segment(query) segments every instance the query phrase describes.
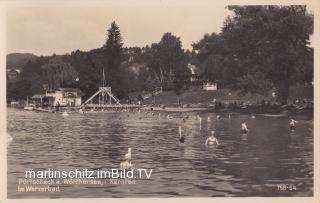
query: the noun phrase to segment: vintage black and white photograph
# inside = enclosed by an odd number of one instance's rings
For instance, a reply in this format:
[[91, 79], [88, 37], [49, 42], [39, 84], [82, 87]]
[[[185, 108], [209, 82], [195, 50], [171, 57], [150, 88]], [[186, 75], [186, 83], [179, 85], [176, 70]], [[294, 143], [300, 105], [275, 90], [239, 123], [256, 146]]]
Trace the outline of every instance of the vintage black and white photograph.
[[239, 5], [209, 1], [188, 1], [184, 2], [155, 0], [130, 3], [118, 1], [103, 1], [87, 6], [80, 4], [39, 4], [6, 6], [6, 58], [7, 182], [7, 199], [96, 198], [118, 198], [217, 197], [314, 197], [314, 9], [311, 5], [289, 4], [278, 5], [252, 4]]

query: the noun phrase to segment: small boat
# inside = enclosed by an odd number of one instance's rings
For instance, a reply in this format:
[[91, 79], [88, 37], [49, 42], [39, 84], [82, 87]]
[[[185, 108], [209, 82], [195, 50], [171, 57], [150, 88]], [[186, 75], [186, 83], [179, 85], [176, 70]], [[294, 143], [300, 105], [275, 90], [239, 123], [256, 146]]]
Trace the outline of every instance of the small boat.
[[26, 106], [25, 105], [24, 110], [28, 110], [31, 111], [35, 109], [31, 106]]

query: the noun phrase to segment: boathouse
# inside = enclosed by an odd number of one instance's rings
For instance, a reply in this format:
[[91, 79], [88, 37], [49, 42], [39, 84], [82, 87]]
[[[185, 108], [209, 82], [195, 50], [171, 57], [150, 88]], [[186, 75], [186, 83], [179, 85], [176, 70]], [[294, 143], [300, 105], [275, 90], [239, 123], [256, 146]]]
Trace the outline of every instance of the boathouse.
[[49, 102], [51, 106], [80, 106], [82, 102], [81, 97], [83, 94], [80, 89], [76, 88], [60, 88], [57, 90], [53, 90], [55, 91], [50, 90], [46, 91], [46, 97], [49, 98]]
[[32, 98], [35, 102], [36, 106], [42, 106], [40, 107], [47, 106], [51, 107], [54, 106], [64, 106], [75, 107], [80, 106], [82, 102], [81, 97], [83, 94], [80, 89], [76, 88], [60, 88], [57, 90], [47, 90], [45, 94], [37, 94], [32, 97]]

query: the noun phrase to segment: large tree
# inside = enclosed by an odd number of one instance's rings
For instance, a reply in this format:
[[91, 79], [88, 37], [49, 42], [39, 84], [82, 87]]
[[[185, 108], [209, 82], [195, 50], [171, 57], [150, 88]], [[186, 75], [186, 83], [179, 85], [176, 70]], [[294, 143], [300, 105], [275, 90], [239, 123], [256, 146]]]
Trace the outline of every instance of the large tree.
[[229, 6], [228, 9], [233, 11], [233, 15], [228, 17], [224, 23], [222, 31], [219, 35], [213, 34], [210, 36], [206, 36], [196, 44], [194, 44], [194, 48], [198, 53], [198, 59], [200, 66], [206, 67], [210, 76], [225, 81], [226, 85], [233, 87], [237, 86], [245, 91], [254, 92], [265, 92], [266, 88], [274, 86], [276, 87], [278, 98], [280, 102], [285, 103], [287, 99], [289, 85], [301, 82], [310, 82], [313, 78], [313, 49], [308, 46], [309, 41], [309, 37], [313, 32], [313, 16], [307, 12], [306, 6]]
[[123, 47], [122, 38], [119, 26], [117, 25], [115, 21], [113, 21], [107, 33], [107, 39], [105, 44], [103, 47], [104, 52], [105, 50], [106, 58], [106, 62], [103, 66], [102, 68], [105, 68], [106, 82], [106, 84], [112, 87], [113, 91], [114, 92], [119, 96], [124, 96], [125, 92], [125, 87], [123, 87], [123, 71], [124, 71], [121, 64], [122, 62], [122, 55]]
[[151, 73], [157, 82], [158, 82], [159, 86], [163, 86], [165, 88], [173, 88], [173, 83], [177, 75], [184, 75], [187, 70], [187, 56], [185, 52], [182, 48], [182, 46], [180, 38], [175, 36], [170, 33], [165, 33], [162, 37], [159, 43], [152, 44], [150, 48], [146, 47], [145, 54], [144, 60], [145, 58], [146, 63], [150, 70], [150, 75]]
[[62, 60], [62, 57], [54, 56], [49, 61], [49, 62], [41, 66], [42, 72], [42, 76], [44, 77], [46, 84], [48, 84], [50, 88], [51, 89], [55, 89], [63, 87], [71, 87], [73, 83], [76, 83], [76, 78], [80, 77], [78, 73], [75, 69], [70, 63], [67, 63]]

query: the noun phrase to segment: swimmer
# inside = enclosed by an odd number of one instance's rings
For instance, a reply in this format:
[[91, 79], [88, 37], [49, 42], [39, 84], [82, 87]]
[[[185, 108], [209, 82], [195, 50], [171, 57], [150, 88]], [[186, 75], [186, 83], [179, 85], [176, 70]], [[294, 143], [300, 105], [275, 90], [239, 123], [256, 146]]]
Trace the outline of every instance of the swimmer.
[[251, 114], [251, 118], [254, 119], [256, 118], [254, 114]]
[[184, 143], [185, 139], [185, 138], [182, 134], [182, 130], [180, 125], [179, 128], [179, 141], [180, 143]]
[[291, 118], [290, 121], [289, 125], [290, 123], [290, 129], [291, 131], [295, 131], [296, 127], [295, 124], [299, 122]]
[[214, 145], [219, 145], [218, 139], [214, 136], [215, 132], [216, 131], [211, 131], [211, 134], [207, 139], [205, 143], [205, 145], [206, 145], [210, 144], [208, 145], [216, 144]]
[[249, 130], [248, 129], [245, 121], [244, 120], [241, 124], [241, 133], [246, 134]]
[[217, 119], [220, 119], [222, 117], [219, 115], [217, 115]]
[[211, 118], [209, 116], [207, 119], [207, 122], [211, 122]]
[[231, 114], [229, 112], [228, 117], [230, 120], [231, 118]]

